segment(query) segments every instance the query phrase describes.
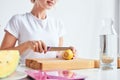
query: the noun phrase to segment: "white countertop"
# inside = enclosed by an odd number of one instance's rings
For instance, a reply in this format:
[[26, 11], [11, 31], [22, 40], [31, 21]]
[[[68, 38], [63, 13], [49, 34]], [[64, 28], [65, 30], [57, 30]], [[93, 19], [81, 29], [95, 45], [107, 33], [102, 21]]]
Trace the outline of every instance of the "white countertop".
[[115, 72], [115, 70], [109, 70], [103, 71], [99, 69], [86, 69], [82, 70], [76, 70], [74, 71], [78, 74], [86, 75], [87, 76], [86, 80], [120, 80], [120, 77], [117, 75], [120, 75], [120, 71], [118, 68]]
[[[98, 68], [94, 68], [96, 69], [88, 69], [74, 70], [69, 70], [75, 73], [76, 74], [86, 76], [86, 79], [84, 80], [120, 80], [120, 75], [119, 77], [120, 73], [120, 69], [114, 70], [105, 70], [103, 71]], [[24, 71], [29, 69], [23, 66], [21, 67], [20, 65], [17, 69], [17, 71], [25, 72]], [[47, 72], [52, 75], [56, 75], [57, 73], [57, 71], [50, 71], [52, 72]]]

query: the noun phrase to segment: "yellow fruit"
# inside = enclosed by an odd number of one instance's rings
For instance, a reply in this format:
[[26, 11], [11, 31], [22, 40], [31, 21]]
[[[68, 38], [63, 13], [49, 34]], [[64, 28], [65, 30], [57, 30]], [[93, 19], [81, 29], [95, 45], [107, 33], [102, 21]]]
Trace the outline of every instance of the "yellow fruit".
[[62, 56], [63, 56], [64, 59], [69, 60], [73, 59], [74, 55], [74, 53], [69, 49], [64, 51]]
[[13, 73], [16, 69], [18, 65], [20, 57], [19, 52], [16, 50], [0, 50], [0, 78], [4, 78], [8, 76]]

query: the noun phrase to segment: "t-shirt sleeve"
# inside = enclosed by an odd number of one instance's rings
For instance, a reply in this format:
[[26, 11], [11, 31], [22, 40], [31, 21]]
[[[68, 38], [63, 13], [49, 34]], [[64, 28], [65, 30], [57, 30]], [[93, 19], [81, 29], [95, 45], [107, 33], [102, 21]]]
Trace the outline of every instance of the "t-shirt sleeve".
[[7, 31], [8, 32], [14, 36], [14, 37], [18, 38], [19, 34], [19, 30], [18, 21], [18, 16], [16, 15], [12, 17], [9, 21], [4, 29], [5, 33]]
[[58, 36], [61, 37], [65, 35], [66, 33], [65, 27], [62, 21], [59, 21], [59, 27]]

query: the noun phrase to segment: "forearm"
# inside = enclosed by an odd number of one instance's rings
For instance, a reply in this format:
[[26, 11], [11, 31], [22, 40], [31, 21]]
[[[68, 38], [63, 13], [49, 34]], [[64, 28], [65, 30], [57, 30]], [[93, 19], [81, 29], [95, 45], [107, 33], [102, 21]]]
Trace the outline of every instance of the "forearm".
[[33, 46], [32, 41], [27, 41], [29, 42], [26, 42], [14, 47], [2, 47], [1, 45], [1, 50], [18, 50], [20, 53], [20, 55], [24, 53], [23, 52], [27, 50], [28, 49], [33, 49]]

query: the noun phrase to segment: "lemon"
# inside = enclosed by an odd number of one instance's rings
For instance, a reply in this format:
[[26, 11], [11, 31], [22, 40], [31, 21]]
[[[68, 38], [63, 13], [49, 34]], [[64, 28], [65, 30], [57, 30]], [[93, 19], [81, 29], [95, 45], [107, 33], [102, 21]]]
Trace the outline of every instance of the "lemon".
[[68, 49], [64, 51], [62, 57], [64, 58], [62, 59], [69, 60], [73, 59], [74, 55], [72, 51], [73, 50]]

